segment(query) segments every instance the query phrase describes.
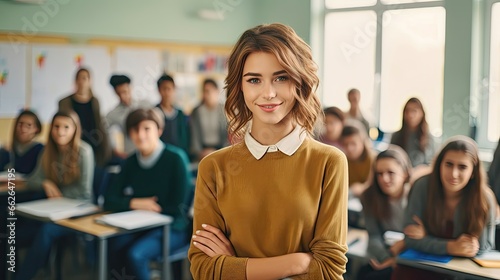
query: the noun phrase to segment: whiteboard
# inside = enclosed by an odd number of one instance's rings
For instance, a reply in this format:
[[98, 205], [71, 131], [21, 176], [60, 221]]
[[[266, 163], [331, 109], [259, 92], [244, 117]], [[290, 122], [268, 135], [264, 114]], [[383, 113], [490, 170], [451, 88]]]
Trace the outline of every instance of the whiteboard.
[[95, 97], [99, 100], [101, 107], [101, 114], [104, 114], [112, 109], [116, 104], [116, 97], [111, 86], [109, 84], [109, 79], [111, 72], [111, 58], [106, 48], [102, 47], [76, 46], [38, 45], [33, 45], [32, 50], [31, 62], [32, 78], [32, 92], [31, 107], [37, 111], [42, 122], [50, 122], [52, 116], [56, 113], [59, 100], [73, 93], [75, 89], [74, 83], [76, 72], [80, 67], [84, 67], [90, 70], [92, 89]]
[[162, 74], [163, 66], [161, 56], [161, 51], [153, 49], [144, 49], [134, 48], [118, 47], [114, 54], [114, 69], [113, 74], [126, 75], [131, 79], [132, 97], [135, 101], [144, 100], [153, 105], [160, 103], [160, 96], [157, 87], [157, 81]]
[[16, 44], [15, 46], [6, 43], [4, 44], [0, 44], [0, 117], [14, 117], [18, 115], [19, 111], [25, 107], [26, 99], [26, 86], [27, 82], [26, 67], [27, 46], [23, 44]]

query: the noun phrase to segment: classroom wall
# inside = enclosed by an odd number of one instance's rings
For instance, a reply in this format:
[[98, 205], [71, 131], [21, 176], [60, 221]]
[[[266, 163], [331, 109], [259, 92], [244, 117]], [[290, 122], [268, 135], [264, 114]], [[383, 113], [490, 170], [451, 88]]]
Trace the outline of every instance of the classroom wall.
[[[27, 36], [35, 34], [57, 34], [71, 36], [75, 42], [80, 43], [91, 37], [118, 38], [141, 40], [155, 40], [177, 42], [187, 42], [207, 44], [232, 44], [242, 31], [254, 25], [257, 5], [255, 1], [231, 0], [150, 0], [146, 1], [128, 0], [87, 0], [83, 1], [71, 0], [47, 0], [47, 4], [39, 5], [18, 4], [11, 1], [0, 1], [0, 30], [17, 32]], [[201, 9], [216, 9], [224, 16], [224, 20], [206, 20], [198, 18], [197, 13]]]
[[291, 26], [301, 38], [310, 43], [311, 5], [311, 0], [275, 0], [271, 1], [267, 0], [258, 0], [256, 9], [257, 13], [257, 23], [267, 23], [280, 22]]
[[[262, 0], [172, 0], [168, 1], [160, 0], [137, 1], [133, 0], [87, 0], [83, 1], [69, 0], [49, 0], [45, 5], [35, 5], [19, 4], [12, 1], [0, 1], [0, 30], [10, 31], [27, 36], [38, 34], [56, 34], [69, 36], [77, 43], [85, 42], [86, 38], [92, 37], [119, 38], [141, 40], [156, 40], [178, 42], [189, 42], [207, 44], [233, 44], [241, 33], [247, 28], [263, 23], [281, 22], [292, 26], [305, 41], [309, 42], [310, 24], [310, 0], [276, 0], [272, 1]], [[201, 9], [211, 9], [219, 12], [224, 18], [223, 20], [206, 20], [198, 17], [197, 12]]]

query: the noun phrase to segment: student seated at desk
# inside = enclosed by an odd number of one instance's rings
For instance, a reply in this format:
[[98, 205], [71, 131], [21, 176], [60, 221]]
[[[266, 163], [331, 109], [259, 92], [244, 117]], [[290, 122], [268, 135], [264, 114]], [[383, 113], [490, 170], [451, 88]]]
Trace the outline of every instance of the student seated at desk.
[[42, 128], [41, 123], [36, 114], [29, 110], [24, 110], [16, 117], [12, 139], [12, 148], [10, 151], [5, 169], [14, 168], [16, 173], [27, 175], [30, 175], [35, 169], [40, 154], [43, 149], [43, 144], [33, 140], [35, 137], [41, 133]]
[[404, 240], [396, 241], [392, 246], [387, 246], [383, 235], [387, 231], [403, 232], [403, 223], [404, 213], [407, 203], [407, 198], [410, 187], [409, 182], [411, 174], [411, 164], [405, 151], [399, 147], [394, 145], [390, 145], [387, 150], [381, 152], [377, 157], [373, 166], [373, 172], [375, 176], [374, 183], [361, 195], [366, 228], [369, 234], [368, 251], [371, 258], [370, 263], [363, 267], [358, 274], [358, 279], [391, 279], [392, 267], [396, 262], [396, 257], [404, 248]]
[[371, 168], [375, 157], [370, 144], [370, 140], [361, 123], [356, 120], [350, 120], [346, 122], [341, 135], [341, 140], [342, 148], [348, 160], [349, 182], [349, 194], [358, 197], [366, 190], [371, 183], [373, 176]]
[[[92, 182], [94, 166], [94, 160], [92, 148], [80, 139], [81, 130], [78, 115], [72, 111], [59, 111], [52, 119], [49, 136], [43, 153], [34, 173], [28, 180], [28, 188], [42, 188], [48, 198], [64, 197], [86, 201], [91, 201]], [[36, 235], [23, 263], [15, 279], [32, 279], [40, 268], [44, 265], [48, 257], [53, 243], [57, 239], [72, 233], [72, 231], [52, 223], [46, 223], [41, 226]]]
[[[496, 202], [493, 194], [487, 185], [487, 179], [478, 156], [477, 146], [473, 140], [464, 136], [456, 136], [449, 139], [447, 143], [437, 156], [431, 174], [423, 177], [416, 181], [410, 193], [408, 205], [405, 215], [405, 243], [407, 247], [427, 253], [465, 257], [473, 257], [480, 252], [494, 248]], [[437, 275], [433, 273], [412, 268], [406, 266], [398, 265], [393, 274], [393, 279], [443, 279], [443, 275]]]
[[[185, 229], [188, 223], [181, 210], [190, 207], [183, 204], [190, 187], [190, 179], [188, 169], [188, 160], [184, 152], [180, 148], [161, 142], [160, 137], [163, 126], [163, 119], [157, 109], [137, 109], [128, 115], [126, 121], [126, 128], [132, 141], [138, 151], [127, 158], [120, 173], [106, 192], [104, 206], [105, 210], [115, 211], [138, 210], [148, 210], [168, 215], [174, 218], [170, 231], [170, 251], [175, 250], [187, 244], [189, 239]], [[117, 268], [128, 267], [127, 275], [133, 274], [139, 279], [150, 279], [149, 262], [160, 258], [162, 250], [163, 229], [160, 228], [145, 232], [120, 236], [111, 241], [110, 246], [113, 257], [111, 267]]]

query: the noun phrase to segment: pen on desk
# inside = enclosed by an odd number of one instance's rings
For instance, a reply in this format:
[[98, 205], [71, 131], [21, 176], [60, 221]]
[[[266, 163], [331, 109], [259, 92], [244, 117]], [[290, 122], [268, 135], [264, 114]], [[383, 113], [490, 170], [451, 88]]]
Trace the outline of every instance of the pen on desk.
[[360, 241], [360, 238], [355, 238], [354, 240], [348, 243], [348, 247], [350, 247], [356, 244], [356, 243]]

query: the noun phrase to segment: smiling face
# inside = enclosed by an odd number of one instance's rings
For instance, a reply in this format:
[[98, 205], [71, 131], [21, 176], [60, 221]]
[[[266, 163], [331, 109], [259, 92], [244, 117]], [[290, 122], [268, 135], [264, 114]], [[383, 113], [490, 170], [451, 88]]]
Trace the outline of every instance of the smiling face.
[[378, 159], [375, 165], [375, 175], [379, 186], [383, 193], [393, 198], [397, 198], [403, 193], [404, 184], [408, 178], [408, 174], [404, 170], [402, 166], [393, 158], [382, 158]]
[[252, 127], [252, 131], [268, 128], [272, 126], [280, 126], [292, 129], [292, 124], [291, 111], [296, 102], [294, 94], [294, 86], [285, 70], [279, 63], [277, 59], [273, 54], [262, 52], [254, 52], [248, 56], [243, 69], [242, 84], [242, 89], [246, 105], [251, 112], [253, 121]]
[[445, 194], [450, 195], [455, 195], [459, 193], [467, 184], [470, 180], [473, 173], [474, 165], [471, 156], [466, 153], [462, 151], [450, 150], [446, 152], [440, 165], [440, 177], [443, 187]]
[[75, 135], [76, 130], [76, 126], [71, 118], [62, 116], [57, 116], [54, 120], [52, 124], [51, 133], [52, 138], [59, 147], [63, 147], [69, 144], [73, 139]]
[[16, 139], [20, 144], [24, 144], [28, 143], [33, 140], [33, 139], [39, 131], [39, 129], [36, 124], [34, 116], [24, 115], [19, 118], [16, 128]]

